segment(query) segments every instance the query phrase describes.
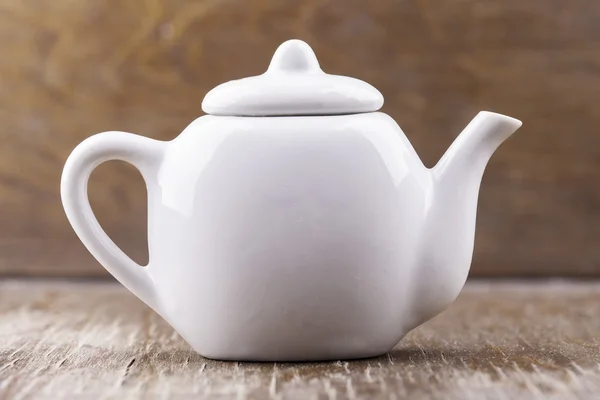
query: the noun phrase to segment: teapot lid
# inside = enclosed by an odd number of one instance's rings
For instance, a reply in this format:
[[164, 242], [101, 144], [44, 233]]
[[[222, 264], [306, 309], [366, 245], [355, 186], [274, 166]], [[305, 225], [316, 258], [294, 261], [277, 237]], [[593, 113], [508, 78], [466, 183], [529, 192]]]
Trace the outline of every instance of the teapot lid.
[[378, 110], [383, 104], [383, 96], [376, 88], [361, 80], [344, 76], [327, 74], [321, 70], [315, 54], [308, 44], [300, 40], [287, 40], [277, 49], [266, 72], [260, 75], [230, 81], [217, 86], [207, 93], [202, 103], [202, 109], [205, 113], [214, 115], [243, 116], [328, 115], [373, 112]]

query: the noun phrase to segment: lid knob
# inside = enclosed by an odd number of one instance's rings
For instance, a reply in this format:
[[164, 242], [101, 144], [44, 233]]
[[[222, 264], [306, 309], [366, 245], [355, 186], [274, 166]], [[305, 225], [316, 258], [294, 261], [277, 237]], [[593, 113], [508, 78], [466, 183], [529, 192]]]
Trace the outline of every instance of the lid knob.
[[303, 41], [294, 39], [285, 42], [278, 47], [273, 56], [269, 66], [267, 72], [277, 72], [281, 71], [292, 72], [322, 72], [315, 54], [311, 47]]

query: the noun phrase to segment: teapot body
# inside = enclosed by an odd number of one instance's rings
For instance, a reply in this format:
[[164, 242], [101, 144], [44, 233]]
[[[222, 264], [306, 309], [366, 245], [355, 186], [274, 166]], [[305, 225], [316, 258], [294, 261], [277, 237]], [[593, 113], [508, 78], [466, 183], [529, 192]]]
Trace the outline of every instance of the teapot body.
[[384, 113], [359, 114], [321, 117], [269, 117], [259, 118], [204, 116], [193, 122], [183, 133], [165, 146], [154, 186], [149, 188], [149, 243], [150, 263], [148, 271], [157, 289], [157, 311], [201, 354], [210, 358], [237, 360], [309, 360], [368, 357], [388, 352], [413, 326], [412, 304], [415, 300], [415, 269], [430, 188], [429, 175], [397, 124]]

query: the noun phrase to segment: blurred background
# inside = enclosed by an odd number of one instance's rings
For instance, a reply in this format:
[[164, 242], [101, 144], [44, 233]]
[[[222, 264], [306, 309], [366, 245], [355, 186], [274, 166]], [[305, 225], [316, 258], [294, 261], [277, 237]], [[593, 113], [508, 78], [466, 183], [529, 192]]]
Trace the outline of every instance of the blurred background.
[[[351, 76], [370, 82], [385, 95], [384, 111], [400, 124], [427, 166], [433, 166], [458, 133], [482, 109], [521, 118], [525, 125], [496, 152], [485, 173], [480, 198], [472, 276], [516, 277], [531, 276], [585, 277], [600, 274], [600, 113], [597, 103], [600, 93], [600, 3], [596, 0], [463, 0], [445, 1], [423, 0], [306, 0], [302, 1], [182, 0], [6, 0], [0, 3], [0, 122], [0, 276], [109, 277], [103, 268], [93, 259], [71, 230], [60, 204], [59, 185], [63, 164], [74, 147], [88, 136], [105, 130], [123, 130], [163, 140], [174, 139], [192, 120], [202, 115], [201, 102], [206, 92], [222, 82], [264, 72], [278, 44], [295, 37], [311, 44], [325, 72]], [[97, 168], [89, 185], [90, 200], [101, 224], [124, 251], [141, 264], [147, 262], [145, 186], [138, 172], [126, 163], [112, 162]]]

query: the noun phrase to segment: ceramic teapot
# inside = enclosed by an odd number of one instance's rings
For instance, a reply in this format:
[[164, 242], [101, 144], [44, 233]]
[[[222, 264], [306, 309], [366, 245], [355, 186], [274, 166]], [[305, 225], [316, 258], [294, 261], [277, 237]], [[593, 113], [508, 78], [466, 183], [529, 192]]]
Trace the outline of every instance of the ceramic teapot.
[[[304, 41], [290, 40], [278, 47], [265, 74], [228, 82], [211, 90], [202, 101], [204, 115], [195, 120], [172, 141], [160, 141], [116, 130], [90, 136], [74, 149], [63, 170], [60, 195], [71, 226], [88, 250], [116, 279], [158, 313], [201, 355], [213, 359], [247, 361], [307, 361], [364, 358], [387, 353], [411, 330], [441, 312], [456, 299], [466, 280], [472, 259], [478, 192], [485, 166], [495, 149], [521, 126], [521, 121], [491, 112], [480, 112], [459, 136], [434, 168], [426, 169], [399, 126], [387, 115], [378, 111], [384, 102], [379, 90], [361, 80], [323, 73], [312, 49]], [[89, 205], [86, 189], [89, 176], [95, 167], [108, 160], [124, 160], [138, 168], [147, 184], [149, 264], [142, 267], [125, 255], [100, 227]]]

